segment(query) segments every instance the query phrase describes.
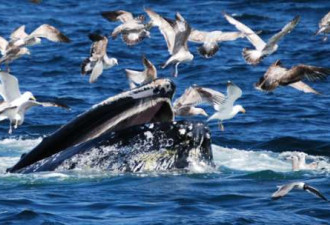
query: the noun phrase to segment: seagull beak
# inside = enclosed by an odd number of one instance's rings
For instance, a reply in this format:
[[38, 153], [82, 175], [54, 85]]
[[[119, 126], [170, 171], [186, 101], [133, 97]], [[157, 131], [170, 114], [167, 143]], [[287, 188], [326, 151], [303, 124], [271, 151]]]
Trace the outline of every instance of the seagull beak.
[[243, 107], [241, 111], [241, 112], [245, 114], [246, 112], [246, 111]]
[[33, 95], [31, 98], [30, 96], [30, 100], [36, 101], [36, 99]]

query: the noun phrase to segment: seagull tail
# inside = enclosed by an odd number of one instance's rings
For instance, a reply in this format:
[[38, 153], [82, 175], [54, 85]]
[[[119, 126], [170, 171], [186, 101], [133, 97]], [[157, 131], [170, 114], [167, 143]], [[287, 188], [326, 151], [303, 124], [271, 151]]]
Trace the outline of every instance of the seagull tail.
[[245, 60], [248, 64], [256, 65], [259, 64], [262, 59], [260, 51], [256, 50], [252, 50], [250, 49], [244, 48], [242, 54]]
[[210, 58], [216, 54], [219, 49], [219, 47], [217, 43], [216, 43], [211, 46], [212, 47], [207, 47], [203, 45], [199, 47], [198, 46], [198, 50], [199, 54], [205, 58]]

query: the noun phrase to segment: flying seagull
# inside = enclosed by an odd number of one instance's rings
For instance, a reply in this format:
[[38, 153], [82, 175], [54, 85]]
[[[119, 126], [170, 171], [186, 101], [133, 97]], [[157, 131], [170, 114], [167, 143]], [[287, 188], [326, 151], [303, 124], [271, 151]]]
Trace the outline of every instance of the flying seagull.
[[30, 54], [30, 51], [26, 47], [41, 43], [41, 38], [47, 39], [53, 42], [63, 42], [67, 43], [71, 40], [53, 26], [47, 24], [43, 24], [36, 29], [30, 34], [25, 33], [25, 25], [20, 26], [11, 33], [9, 42], [0, 36], [0, 49], [3, 56], [0, 60], [0, 64], [4, 62], [7, 66], [7, 70], [9, 70], [8, 65], [10, 63], [16, 59], [26, 54]]
[[275, 200], [281, 198], [287, 194], [293, 189], [295, 189], [304, 190], [309, 192], [326, 201], [328, 201], [326, 197], [321, 194], [317, 189], [304, 183], [305, 182], [292, 182], [294, 183], [290, 183], [283, 186], [278, 186], [278, 190], [274, 193], [272, 195], [272, 199]]
[[220, 104], [225, 100], [225, 96], [221, 93], [216, 91], [209, 88], [195, 86], [187, 88], [183, 95], [174, 102], [173, 106], [174, 112], [176, 116], [190, 116], [199, 115], [208, 116], [208, 114], [201, 108], [200, 108], [194, 107], [203, 103], [207, 103], [213, 105]]
[[136, 87], [138, 85], [143, 85], [148, 83], [151, 82], [157, 78], [157, 71], [154, 65], [143, 55], [142, 60], [142, 62], [144, 66], [144, 70], [142, 71], [137, 71], [126, 69], [126, 74], [129, 80], [129, 84], [131, 89]]
[[240, 105], [234, 105], [235, 101], [242, 96], [242, 90], [232, 82], [228, 81], [227, 86], [227, 96], [225, 96], [225, 100], [220, 103], [221, 104], [215, 104], [213, 108], [217, 111], [210, 117], [209, 117], [207, 121], [214, 120], [216, 119], [219, 120], [219, 126], [222, 131], [224, 131], [224, 127], [222, 123], [224, 119], [225, 120], [231, 119], [239, 113], [239, 112], [246, 113], [245, 109]]
[[240, 32], [231, 32], [213, 31], [209, 32], [201, 31], [194, 29], [193, 28], [189, 36], [188, 41], [200, 43], [204, 44], [200, 46], [199, 45], [198, 50], [199, 54], [206, 58], [210, 58], [216, 54], [219, 49], [219, 43], [227, 41], [233, 41], [239, 38], [243, 38], [245, 37], [244, 33]]
[[9, 43], [4, 38], [0, 37], [0, 50], [2, 55], [3, 55], [0, 59], [0, 64], [5, 63], [6, 67], [7, 67], [7, 71], [9, 71], [9, 64], [15, 60], [23, 56], [24, 55], [30, 55], [30, 50], [25, 47], [9, 47], [8, 49], [8, 45]]
[[259, 82], [255, 84], [256, 89], [264, 91], [272, 91], [279, 86], [285, 86], [289, 85], [290, 86], [306, 93], [310, 93], [319, 94], [319, 93], [303, 82], [301, 81], [305, 79], [312, 81], [325, 79], [330, 73], [330, 69], [326, 68], [311, 66], [302, 64], [294, 66], [289, 69], [283, 67], [281, 62], [278, 60], [270, 66], [266, 72], [263, 77], [260, 78]]
[[148, 24], [143, 24], [145, 17], [143, 16], [133, 17], [132, 13], [122, 10], [118, 10], [116, 11], [107, 11], [101, 12], [102, 16], [109, 21], [113, 22], [114, 21], [118, 21], [122, 22], [122, 24], [116, 27], [112, 33], [111, 35], [113, 39], [116, 39], [121, 32], [123, 41], [128, 45], [134, 45], [139, 43], [147, 37], [150, 37], [150, 33], [149, 30], [150, 28]]
[[81, 71], [82, 75], [84, 75], [88, 73], [91, 73], [89, 81], [90, 83], [94, 83], [102, 73], [104, 69], [108, 69], [116, 65], [118, 65], [118, 62], [116, 58], [109, 58], [106, 52], [107, 50], [108, 39], [105, 36], [94, 33], [93, 34], [89, 34], [89, 39], [94, 42], [93, 43], [90, 50], [90, 57], [86, 58], [82, 63], [81, 67]]
[[16, 77], [6, 72], [0, 72], [0, 78], [1, 82], [0, 87], [0, 94], [4, 100], [0, 105], [0, 121], [7, 119], [9, 119], [10, 123], [9, 133], [12, 133], [12, 125], [15, 129], [24, 122], [25, 113], [29, 108], [33, 106], [56, 107], [60, 107], [64, 108], [69, 109], [69, 107], [63, 104], [56, 103], [50, 102], [38, 102], [35, 98], [32, 93], [28, 91], [21, 94], [19, 87], [18, 81]]
[[10, 37], [10, 41], [8, 45], [9, 49], [11, 47], [26, 47], [35, 45], [41, 43], [41, 38], [44, 38], [50, 41], [55, 42], [60, 42], [69, 43], [70, 41], [71, 40], [56, 28], [48, 24], [42, 24], [31, 33], [30, 34], [26, 33], [25, 29], [25, 25], [23, 25], [17, 28], [11, 33]]
[[150, 18], [153, 26], [157, 26], [164, 37], [167, 44], [168, 50], [171, 56], [164, 64], [162, 67], [163, 69], [171, 64], [175, 64], [175, 69], [174, 76], [176, 77], [178, 74], [178, 70], [177, 68], [180, 63], [192, 61], [194, 57], [189, 51], [187, 43], [189, 36], [191, 32], [191, 28], [185, 19], [178, 13], [176, 13], [175, 21], [161, 17], [161, 16], [150, 9], [144, 9]]
[[[314, 34], [317, 35], [321, 33], [324, 33], [325, 36], [328, 32], [329, 34], [330, 32], [330, 12], [328, 12], [321, 20], [319, 23], [319, 28], [317, 32]], [[327, 36], [326, 35], [323, 40], [325, 41], [327, 40]]]
[[252, 29], [251, 29], [242, 23], [225, 13], [224, 12], [224, 16], [230, 24], [234, 25], [238, 30], [248, 35], [246, 37], [256, 49], [250, 49], [244, 48], [242, 53], [245, 60], [248, 64], [256, 65], [256, 64], [260, 63], [262, 59], [269, 55], [274, 53], [278, 48], [278, 44], [279, 40], [292, 31], [298, 23], [300, 19], [300, 16], [297, 16], [291, 21], [282, 28], [280, 32], [277, 33], [270, 38], [266, 44]]

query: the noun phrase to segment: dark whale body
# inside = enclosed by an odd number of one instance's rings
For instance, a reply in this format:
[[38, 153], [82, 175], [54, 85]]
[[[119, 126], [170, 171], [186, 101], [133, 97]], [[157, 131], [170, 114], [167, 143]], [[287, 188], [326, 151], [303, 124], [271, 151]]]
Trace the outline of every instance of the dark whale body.
[[[108, 171], [134, 172], [148, 170], [153, 156], [155, 163], [154, 170], [167, 170], [176, 168], [181, 169], [188, 166], [189, 156], [194, 155], [196, 160], [202, 160], [212, 164], [212, 157], [210, 135], [208, 128], [202, 123], [184, 122], [173, 122], [174, 116], [171, 105], [171, 100], [175, 90], [175, 84], [170, 79], [159, 79], [153, 82], [132, 90], [114, 96], [94, 106], [86, 112], [80, 115], [43, 140], [40, 144], [28, 153], [23, 155], [17, 164], [7, 170], [9, 172], [24, 173], [81, 168], [101, 169]], [[163, 167], [157, 166], [163, 162]], [[147, 145], [138, 144], [143, 142]]]

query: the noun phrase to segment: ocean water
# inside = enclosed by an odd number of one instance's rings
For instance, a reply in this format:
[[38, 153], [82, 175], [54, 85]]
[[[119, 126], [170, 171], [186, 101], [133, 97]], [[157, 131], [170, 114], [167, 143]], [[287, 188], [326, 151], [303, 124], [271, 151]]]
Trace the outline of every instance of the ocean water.
[[[330, 199], [330, 109], [329, 81], [308, 83], [324, 95], [304, 94], [288, 87], [267, 94], [256, 91], [253, 86], [275, 60], [280, 59], [286, 67], [302, 63], [318, 66], [330, 67], [330, 41], [322, 42], [322, 37], [313, 36], [319, 21], [330, 9], [330, 2], [301, 0], [291, 1], [195, 1], [191, 0], [171, 1], [113, 1], [97, 0], [75, 1], [45, 0], [40, 4], [34, 4], [24, 0], [0, 1], [0, 35], [7, 38], [12, 30], [25, 23], [28, 33], [41, 24], [48, 23], [58, 28], [71, 38], [72, 44], [52, 43], [46, 40], [40, 45], [31, 47], [31, 56], [21, 58], [11, 64], [11, 71], [19, 80], [22, 91], [31, 90], [39, 100], [59, 100], [71, 106], [71, 111], [49, 108], [33, 108], [27, 114], [25, 123], [11, 135], [7, 134], [9, 122], [0, 122], [0, 224], [330, 224], [330, 204], [302, 191], [294, 191], [282, 199], [275, 201], [271, 200], [271, 195], [279, 185], [295, 181], [304, 181], [317, 188]], [[242, 48], [252, 46], [247, 40], [223, 43], [220, 50], [213, 59], [202, 59], [197, 52], [198, 44], [189, 43], [189, 48], [195, 57], [192, 63], [179, 66], [179, 77], [173, 79], [177, 86], [176, 98], [193, 83], [225, 92], [227, 80], [231, 80], [243, 89], [243, 96], [238, 101], [248, 112], [224, 123], [225, 131], [221, 132], [214, 121], [209, 124], [212, 134], [215, 169], [192, 166], [188, 173], [161, 173], [115, 174], [93, 171], [73, 171], [62, 173], [52, 172], [24, 175], [6, 174], [5, 170], [17, 162], [21, 154], [30, 150], [46, 136], [99, 101], [128, 89], [124, 68], [142, 69], [141, 55], [145, 54], [159, 69], [159, 77], [171, 77], [171, 68], [161, 70], [160, 66], [168, 57], [165, 41], [157, 29], [152, 29], [152, 37], [133, 47], [127, 47], [121, 39], [109, 40], [108, 54], [118, 59], [119, 65], [104, 72], [95, 84], [88, 84], [88, 77], [80, 76], [80, 65], [83, 59], [88, 56], [91, 43], [86, 35], [94, 30], [108, 35], [118, 23], [110, 23], [100, 16], [99, 11], [123, 9], [142, 15], [144, 7], [149, 7], [167, 17], [173, 17], [176, 11], [180, 12], [195, 29], [234, 31], [234, 27], [225, 21], [220, 12], [226, 11], [256, 30], [262, 30], [261, 36], [266, 40], [279, 30], [296, 15], [301, 15], [301, 20], [296, 29], [282, 40], [278, 51], [256, 66], [247, 65], [241, 55]], [[316, 161], [320, 164], [317, 170], [292, 172], [290, 163], [286, 158], [296, 151], [306, 152], [308, 161]], [[202, 116], [190, 119], [206, 121]], [[208, 113], [212, 113], [212, 107], [205, 107]]]

